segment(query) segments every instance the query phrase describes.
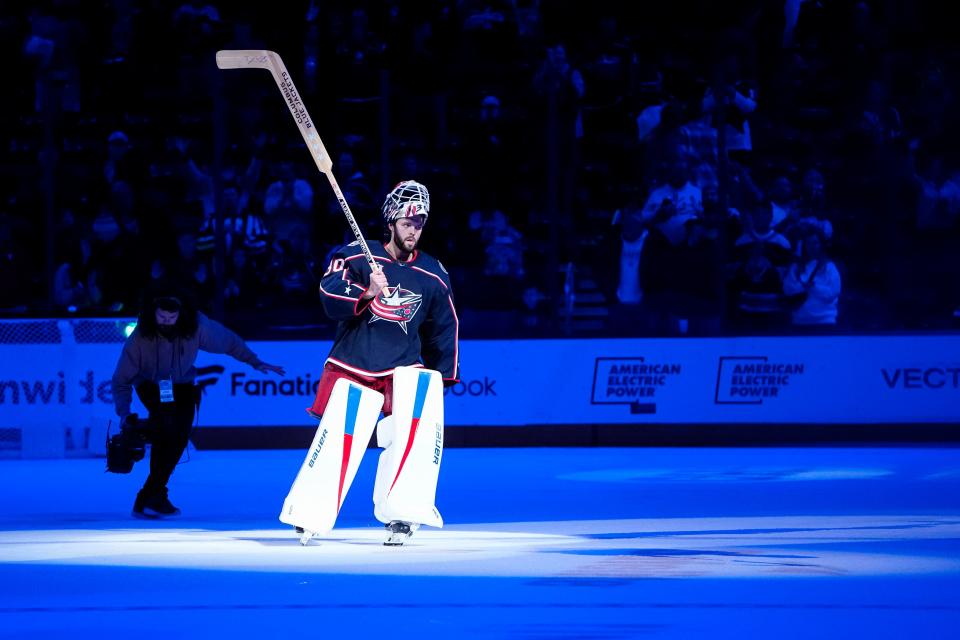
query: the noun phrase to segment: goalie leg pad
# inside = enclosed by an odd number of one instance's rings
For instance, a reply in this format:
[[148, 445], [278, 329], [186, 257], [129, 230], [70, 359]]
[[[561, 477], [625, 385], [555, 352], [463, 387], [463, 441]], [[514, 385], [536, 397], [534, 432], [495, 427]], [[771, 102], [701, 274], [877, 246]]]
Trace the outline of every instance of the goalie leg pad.
[[336, 381], [312, 444], [285, 500], [279, 517], [280, 521], [315, 534], [324, 534], [332, 529], [344, 499], [355, 476], [379, 415], [384, 399], [382, 394], [345, 379]]
[[437, 371], [412, 367], [400, 367], [395, 370], [393, 384], [393, 413], [377, 425], [377, 444], [384, 449], [379, 458], [373, 497], [375, 518], [386, 524], [397, 521], [442, 527], [443, 521], [435, 505], [435, 497], [443, 446], [443, 430], [444, 424], [442, 375]]

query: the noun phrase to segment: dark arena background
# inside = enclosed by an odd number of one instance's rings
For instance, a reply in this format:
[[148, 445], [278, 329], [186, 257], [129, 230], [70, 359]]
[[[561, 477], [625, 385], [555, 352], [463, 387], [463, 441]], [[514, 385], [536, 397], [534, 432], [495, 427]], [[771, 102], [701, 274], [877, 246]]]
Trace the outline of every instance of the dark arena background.
[[[960, 44], [949, 3], [878, 0], [555, 2], [545, 0], [221, 3], [50, 0], [2, 3], [0, 45], [6, 65], [0, 140], [0, 637], [162, 638], [350, 635], [493, 638], [957, 638], [960, 618]], [[420, 248], [445, 264], [456, 304], [462, 380], [444, 391], [445, 448], [436, 501], [446, 526], [422, 528], [402, 547], [386, 547], [370, 501], [378, 452], [372, 442], [332, 531], [305, 544], [277, 516], [317, 430], [309, 407], [337, 326], [326, 315], [317, 288], [334, 252], [354, 238], [329, 182], [318, 170], [269, 73], [218, 70], [214, 54], [224, 49], [273, 50], [282, 58], [333, 161], [333, 173], [368, 242], [382, 242], [381, 202], [394, 183], [413, 178], [429, 187], [432, 205]], [[190, 443], [169, 484], [179, 518], [135, 520], [129, 511], [150, 464], [143, 460], [128, 474], [105, 473], [106, 440], [118, 430], [110, 381], [145, 290], [170, 279], [187, 285], [202, 311], [239, 334], [262, 359], [285, 367], [285, 377], [262, 373], [227, 356], [201, 352], [196, 364], [202, 399]]]

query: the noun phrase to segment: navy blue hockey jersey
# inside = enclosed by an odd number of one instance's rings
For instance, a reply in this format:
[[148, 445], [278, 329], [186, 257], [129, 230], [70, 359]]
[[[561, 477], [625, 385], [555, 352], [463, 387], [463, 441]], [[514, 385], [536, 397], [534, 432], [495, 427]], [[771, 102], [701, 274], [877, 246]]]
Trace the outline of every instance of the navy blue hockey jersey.
[[428, 368], [438, 370], [447, 382], [459, 380], [458, 320], [454, 305], [449, 276], [438, 260], [422, 252], [416, 251], [410, 261], [401, 263], [393, 259], [379, 243], [370, 244], [370, 250], [386, 276], [388, 285], [375, 299], [367, 300], [360, 298], [368, 286], [371, 270], [358, 243], [354, 242], [339, 249], [333, 256], [320, 284], [320, 294], [326, 314], [338, 322], [335, 340], [327, 361], [358, 374], [375, 377], [390, 375], [395, 367], [422, 364]]

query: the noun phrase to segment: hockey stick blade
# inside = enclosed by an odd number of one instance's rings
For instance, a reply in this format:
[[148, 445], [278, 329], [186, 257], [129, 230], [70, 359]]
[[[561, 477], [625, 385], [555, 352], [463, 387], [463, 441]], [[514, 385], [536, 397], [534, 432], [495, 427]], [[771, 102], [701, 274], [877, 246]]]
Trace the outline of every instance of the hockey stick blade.
[[276, 55], [274, 52], [265, 50], [221, 50], [216, 53], [216, 63], [219, 69], [257, 68], [269, 69], [269, 55]]

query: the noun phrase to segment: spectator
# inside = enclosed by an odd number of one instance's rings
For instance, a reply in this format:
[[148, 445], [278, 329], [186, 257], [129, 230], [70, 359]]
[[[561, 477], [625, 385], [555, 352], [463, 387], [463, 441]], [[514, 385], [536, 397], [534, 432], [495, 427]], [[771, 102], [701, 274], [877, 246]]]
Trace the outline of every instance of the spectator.
[[640, 303], [643, 297], [640, 281], [640, 263], [644, 243], [648, 235], [648, 231], [643, 221], [642, 208], [636, 203], [626, 207], [623, 211], [617, 210], [614, 216], [614, 224], [621, 223], [621, 244], [618, 283], [616, 293], [617, 300], [624, 305], [636, 305]]
[[960, 174], [948, 172], [945, 168], [942, 156], [935, 152], [926, 157], [926, 161], [918, 163], [918, 171], [915, 176], [917, 186], [916, 227], [922, 231], [941, 232], [955, 227], [960, 219]]
[[739, 238], [742, 232], [742, 226], [740, 212], [733, 208], [725, 206], [720, 194], [719, 185], [715, 182], [709, 182], [702, 188], [703, 222], [702, 231], [712, 240], [717, 240], [725, 255], [729, 255], [732, 251], [734, 242]]
[[684, 154], [695, 168], [705, 164], [715, 172], [718, 165], [718, 129], [712, 124], [711, 111], [701, 110], [700, 115], [683, 126], [680, 131], [682, 148]]
[[190, 288], [195, 291], [197, 299], [201, 308], [208, 308], [213, 299], [215, 292], [215, 287], [212, 277], [212, 270], [211, 257], [198, 251], [198, 240], [196, 232], [190, 229], [183, 229], [176, 237], [177, 252], [175, 262], [178, 267], [177, 281], [189, 283]]
[[960, 275], [956, 255], [960, 231], [960, 173], [948, 169], [942, 153], [936, 150], [920, 151], [917, 161], [917, 171], [914, 177], [916, 196], [915, 218], [909, 234], [915, 252], [922, 251], [922, 259], [917, 259], [915, 255], [905, 255], [900, 270], [909, 275], [910, 285], [902, 287], [902, 294], [910, 301], [905, 310], [911, 321], [922, 327], [944, 327], [948, 316], [952, 315], [958, 300], [957, 280]]
[[475, 211], [470, 216], [469, 224], [470, 230], [478, 233], [486, 258], [483, 270], [484, 276], [504, 276], [521, 278], [525, 275], [523, 260], [524, 239], [521, 233], [511, 225], [505, 214], [497, 209], [482, 211]]
[[487, 94], [481, 99], [476, 111], [476, 119], [470, 121], [463, 141], [464, 159], [464, 171], [472, 179], [476, 204], [485, 207], [495, 207], [514, 200], [510, 164], [516, 150], [513, 145], [512, 133], [503, 119], [501, 101], [497, 95]]
[[[553, 214], [554, 224], [567, 225], [574, 223], [574, 196], [577, 192], [580, 163], [580, 141], [584, 134], [582, 118], [582, 103], [586, 88], [581, 72], [568, 61], [566, 48], [561, 42], [556, 42], [546, 48], [546, 55], [533, 79], [533, 89], [541, 98], [542, 121], [544, 122], [542, 148], [546, 158], [547, 178], [552, 173], [557, 179], [555, 194], [557, 201], [557, 209]], [[561, 247], [556, 248], [558, 252], [565, 254], [574, 249], [565, 237]]]
[[200, 166], [194, 154], [197, 143], [186, 135], [166, 135], [165, 141], [166, 157], [154, 162], [150, 172], [157, 177], [170, 178], [177, 194], [180, 206], [185, 204], [200, 207], [198, 225], [204, 214], [215, 212], [213, 178]]
[[57, 311], [68, 311], [72, 312], [88, 309], [92, 304], [91, 296], [87, 281], [89, 270], [88, 266], [90, 258], [90, 244], [86, 239], [81, 239], [73, 246], [61, 252], [63, 254], [55, 272], [53, 286], [53, 302]]
[[63, 18], [46, 14], [40, 9], [33, 8], [29, 17], [31, 31], [24, 44], [22, 51], [25, 57], [36, 65], [34, 109], [38, 113], [43, 113], [49, 108], [58, 111], [76, 113], [81, 111], [81, 69], [76, 51], [83, 44], [82, 39], [86, 30], [79, 18]]
[[277, 179], [267, 188], [264, 201], [264, 211], [267, 224], [276, 239], [289, 241], [310, 240], [312, 233], [312, 225], [313, 189], [307, 181], [296, 176], [293, 161], [282, 160], [277, 167]]
[[524, 254], [525, 243], [523, 235], [512, 225], [506, 215], [498, 209], [486, 209], [472, 212], [469, 217], [469, 229], [473, 237], [478, 237], [482, 258], [481, 272], [483, 281], [487, 283], [475, 304], [480, 307], [491, 309], [515, 310], [521, 307], [525, 279]]
[[714, 126], [718, 128], [724, 127], [724, 147], [727, 152], [750, 152], [753, 147], [749, 119], [757, 107], [755, 90], [745, 82], [735, 78], [737, 63], [736, 58], [730, 56], [716, 70], [716, 78], [712, 86], [707, 88], [702, 101], [702, 111], [711, 113]]
[[687, 223], [696, 218], [691, 214], [675, 214], [654, 220], [648, 227], [648, 234], [642, 248], [640, 260], [640, 281], [645, 309], [648, 313], [650, 326], [658, 333], [676, 333], [677, 318], [686, 316], [682, 296], [678, 291], [686, 266], [684, 262], [684, 247], [687, 240], [688, 228]]
[[902, 136], [902, 126], [900, 113], [889, 101], [889, 91], [884, 83], [879, 80], [871, 80], [868, 84], [864, 107], [856, 126], [869, 141], [873, 149], [880, 150], [897, 141]]
[[106, 185], [112, 185], [119, 181], [126, 182], [136, 193], [142, 189], [147, 174], [141, 155], [131, 147], [130, 141], [126, 133], [121, 130], [115, 130], [107, 137], [107, 155], [102, 168], [102, 177]]
[[795, 308], [792, 313], [792, 323], [796, 326], [823, 325], [833, 325], [837, 323], [839, 300], [841, 289], [841, 276], [835, 264], [825, 253], [825, 238], [820, 230], [812, 229], [803, 238], [803, 250], [800, 259], [789, 267], [783, 282], [783, 290], [786, 296], [792, 297]]
[[542, 95], [555, 96], [558, 101], [558, 110], [560, 114], [561, 126], [572, 126], [573, 137], [579, 139], [583, 137], [583, 129], [581, 107], [581, 100], [587, 90], [581, 72], [570, 64], [567, 58], [566, 47], [561, 43], [556, 43], [546, 49], [546, 56], [534, 78], [534, 88]]
[[785, 176], [778, 176], [773, 182], [768, 191], [767, 196], [770, 202], [772, 216], [771, 221], [771, 227], [776, 228], [781, 228], [785, 227], [789, 219], [793, 219], [795, 210], [797, 206], [793, 196], [793, 186], [790, 180]]
[[770, 228], [772, 212], [768, 203], [754, 208], [745, 226], [747, 230], [736, 240], [734, 249], [733, 276], [729, 284], [734, 324], [740, 331], [764, 331], [780, 327], [784, 321], [782, 271], [791, 259], [791, 246], [785, 237]]
[[661, 222], [675, 215], [698, 216], [702, 213], [702, 194], [700, 189], [692, 184], [689, 179], [688, 162], [681, 154], [677, 153], [670, 163], [666, 183], [654, 190], [647, 199], [642, 211], [642, 217], [645, 224], [654, 221]]
[[795, 206], [796, 213], [794, 226], [801, 228], [812, 226], [818, 228], [823, 234], [826, 240], [830, 241], [833, 236], [833, 226], [826, 207], [825, 182], [823, 175], [817, 169], [809, 169], [804, 175], [802, 185], [802, 193]]
[[755, 245], [761, 247], [761, 251], [775, 266], [784, 266], [790, 259], [791, 245], [787, 238], [772, 228], [772, 209], [768, 206], [761, 206], [754, 209], [744, 232], [735, 242], [736, 249], [744, 255], [752, 253]]
[[651, 137], [660, 125], [663, 111], [672, 100], [665, 95], [662, 91], [658, 91], [651, 99], [650, 103], [644, 106], [639, 112], [635, 118], [637, 140], [642, 143], [647, 142]]
[[662, 257], [656, 249], [653, 257], [643, 258], [644, 247], [651, 228], [656, 228], [659, 239], [667, 245], [677, 245], [686, 240], [686, 223], [702, 214], [703, 206], [701, 190], [689, 182], [687, 161], [681, 154], [675, 152], [669, 164], [666, 183], [652, 191], [642, 208], [628, 208], [622, 218], [623, 223], [619, 285], [617, 291], [618, 300], [623, 304], [638, 304], [644, 296], [643, 282], [654, 282], [658, 288], [663, 284], [658, 274], [644, 274], [645, 265], [656, 264]]
[[[358, 165], [352, 152], [346, 150], [339, 153], [335, 167], [344, 197], [353, 209], [360, 211], [369, 210], [373, 205], [372, 191], [369, 184], [367, 175], [363, 172], [362, 168]], [[329, 213], [339, 221], [342, 215], [340, 204], [331, 198], [330, 202]]]
[[730, 291], [732, 328], [741, 332], [764, 332], [779, 328], [783, 325], [782, 279], [780, 273], [763, 250], [763, 244], [750, 244], [741, 260], [733, 264], [733, 274], [728, 286]]
[[[232, 186], [224, 189], [222, 197], [223, 217], [225, 228], [225, 251], [229, 254], [240, 246], [252, 256], [264, 255], [269, 249], [269, 233], [261, 217], [252, 212], [249, 208], [245, 210], [241, 209], [242, 200], [238, 190]], [[217, 217], [211, 213], [206, 215], [198, 230], [197, 239], [197, 251], [206, 256], [214, 255], [216, 244]]]
[[238, 245], [232, 251], [224, 293], [224, 297], [228, 307], [236, 309], [250, 309], [263, 307], [267, 304], [266, 295], [268, 273], [265, 264], [262, 269], [259, 262], [251, 260], [248, 251], [242, 245]]
[[139, 273], [139, 258], [135, 236], [127, 230], [110, 207], [104, 205], [92, 222], [93, 239], [89, 266], [88, 293], [94, 305], [103, 310], [115, 312], [132, 308], [137, 301], [136, 284]]
[[311, 297], [312, 275], [308, 267], [307, 256], [303, 253], [301, 244], [294, 244], [285, 238], [274, 243], [273, 261], [280, 292], [287, 302], [291, 305], [299, 306], [307, 304]]

